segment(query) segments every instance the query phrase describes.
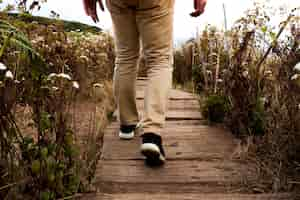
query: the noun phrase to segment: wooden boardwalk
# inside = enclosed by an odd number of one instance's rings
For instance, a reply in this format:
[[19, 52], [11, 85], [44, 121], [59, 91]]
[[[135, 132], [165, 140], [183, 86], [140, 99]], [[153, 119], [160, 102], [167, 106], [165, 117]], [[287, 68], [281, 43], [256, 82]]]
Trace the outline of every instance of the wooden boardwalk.
[[[279, 199], [288, 200], [292, 199], [287, 194], [246, 194], [245, 185], [255, 181], [256, 173], [254, 167], [233, 157], [237, 144], [231, 133], [223, 129], [205, 125], [199, 110], [199, 105], [196, 97], [189, 93], [176, 90], [172, 90], [170, 96], [166, 127], [162, 133], [167, 157], [167, 162], [163, 167], [152, 168], [145, 166], [143, 158], [139, 151], [140, 139], [137, 135], [134, 140], [128, 141], [121, 141], [118, 137], [119, 122], [113, 122], [105, 131], [102, 153], [102, 157], [98, 164], [96, 172], [96, 184], [98, 193], [86, 195], [83, 199], [96, 200], [275, 200]], [[145, 86], [145, 80], [138, 80], [138, 91], [137, 96], [139, 109], [142, 114], [143, 107], [143, 90]]]

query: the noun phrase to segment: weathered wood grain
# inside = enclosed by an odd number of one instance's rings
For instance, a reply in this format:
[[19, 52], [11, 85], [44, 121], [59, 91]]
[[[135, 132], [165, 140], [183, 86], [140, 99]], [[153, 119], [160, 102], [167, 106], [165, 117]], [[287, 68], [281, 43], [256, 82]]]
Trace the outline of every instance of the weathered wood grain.
[[[138, 135], [132, 140], [128, 141], [121, 141], [118, 136], [120, 123], [116, 122], [111, 123], [109, 127], [106, 128], [103, 139], [104, 143], [102, 150], [103, 154], [101, 159], [97, 166], [95, 183], [99, 193], [84, 196], [83, 200], [202, 200], [293, 200], [289, 194], [242, 194], [250, 191], [242, 186], [249, 183], [251, 184], [257, 180], [257, 175], [255, 166], [250, 163], [232, 159], [233, 153], [236, 153], [237, 142], [229, 131], [221, 127], [213, 127], [208, 125], [201, 115], [197, 98], [194, 94], [172, 89], [170, 94], [166, 119], [166, 124], [161, 134], [162, 135], [167, 156], [167, 161], [164, 166], [156, 168], [145, 166], [144, 159], [140, 154], [139, 150], [141, 141]], [[142, 115], [145, 86], [146, 88], [146, 78], [138, 78], [137, 85], [137, 107]]]
[[[206, 160], [223, 159], [226, 157], [229, 159], [235, 148], [234, 144], [230, 145], [226, 144], [220, 144], [218, 139], [214, 140], [205, 135], [201, 139], [197, 138], [183, 139], [169, 139], [164, 141], [164, 145], [167, 157], [168, 160], [175, 159], [193, 159]], [[118, 160], [143, 159], [143, 157], [140, 153], [140, 145], [141, 143], [139, 139], [137, 139], [130, 141], [123, 141], [112, 139], [114, 140], [106, 140], [103, 147], [103, 159]]]
[[[234, 136], [228, 131], [227, 130], [222, 128], [209, 126], [198, 124], [182, 124], [179, 120], [178, 123], [171, 123], [168, 121], [164, 129], [163, 128], [161, 134], [163, 138], [163, 139], [174, 138], [181, 139], [185, 139], [198, 138], [198, 140], [202, 140], [206, 138], [202, 138], [205, 137], [209, 138], [212, 140], [218, 140], [221, 144], [231, 145], [233, 140], [234, 140]], [[105, 131], [105, 138], [111, 137], [116, 138], [118, 138], [119, 123], [112, 123]]]
[[[167, 106], [168, 110], [195, 110], [199, 111], [200, 109], [199, 103], [198, 100], [192, 99], [186, 99], [188, 100], [182, 99], [178, 99], [180, 100], [169, 100]], [[143, 99], [139, 99], [138, 101], [137, 99], [137, 106], [140, 111], [143, 111], [144, 107], [144, 101]]]
[[[197, 100], [197, 97], [193, 94], [177, 90], [171, 89], [169, 95], [169, 99], [172, 100]], [[138, 99], [144, 99], [144, 92], [145, 92], [143, 88], [141, 90], [141, 88], [137, 90], [136, 97]]]
[[[223, 158], [229, 158], [234, 151], [236, 144], [231, 133], [223, 129], [199, 125], [182, 125], [180, 126], [168, 126], [161, 133], [164, 140], [164, 144], [168, 159], [198, 159], [207, 160]], [[122, 160], [131, 159], [143, 159], [139, 152], [140, 144], [140, 139], [137, 135], [134, 140], [128, 141], [123, 141], [119, 139], [118, 134], [119, 129], [118, 126], [113, 126], [113, 128], [107, 129], [104, 136], [103, 157], [105, 159], [118, 159]]]
[[[203, 118], [201, 112], [198, 110], [168, 110], [166, 114], [166, 120], [202, 120]], [[115, 119], [116, 118], [117, 120], [117, 111], [115, 111], [113, 115]], [[142, 118], [142, 113], [140, 113], [140, 118]]]
[[97, 181], [105, 183], [106, 182], [113, 182], [117, 184], [125, 183], [152, 183], [154, 188], [157, 184], [180, 183], [196, 183], [206, 185], [224, 185], [241, 184], [245, 177], [249, 178], [254, 177], [253, 175], [254, 171], [252, 171], [251, 166], [236, 162], [224, 161], [216, 161], [212, 162], [193, 160], [179, 160], [167, 162], [163, 167], [155, 168], [145, 167], [144, 161], [136, 160], [104, 160], [98, 165], [96, 173]]
[[[184, 127], [192, 125], [198, 126], [196, 125], [205, 125], [209, 124], [204, 120], [203, 121], [201, 120], [177, 120], [173, 121], [167, 120], [165, 126], [165, 128], [172, 127], [176, 126], [176, 127], [180, 126]], [[112, 122], [106, 129], [107, 130], [114, 128], [118, 128], [120, 125], [120, 123], [116, 121]], [[211, 127], [213, 126], [208, 126]]]
[[254, 194], [256, 195], [250, 194], [208, 194], [194, 193], [172, 194], [159, 194], [139, 193], [134, 193], [130, 194], [103, 194], [91, 195], [89, 196], [91, 200], [292, 200], [292, 196], [288, 194]]

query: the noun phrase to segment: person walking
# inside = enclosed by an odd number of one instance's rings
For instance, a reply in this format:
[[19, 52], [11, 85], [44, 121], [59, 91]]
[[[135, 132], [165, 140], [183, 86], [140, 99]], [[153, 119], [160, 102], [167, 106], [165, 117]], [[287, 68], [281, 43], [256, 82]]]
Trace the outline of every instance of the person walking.
[[[141, 152], [146, 158], [146, 162], [150, 165], [162, 165], [165, 161], [165, 154], [162, 143], [161, 133], [165, 123], [166, 112], [168, 97], [168, 93], [172, 86], [173, 42], [173, 22], [174, 6], [175, 0], [106, 0], [106, 5], [110, 13], [112, 20], [116, 51], [116, 56], [114, 74], [114, 93], [117, 104], [120, 123], [119, 137], [122, 139], [132, 139], [139, 123], [143, 128]], [[138, 72], [138, 61], [141, 50], [145, 58], [148, 78], [145, 93], [145, 107], [143, 119], [140, 121], [136, 103], [136, 80]], [[95, 23], [99, 21], [97, 13], [97, 3], [104, 12], [104, 5], [102, 0], [83, 0], [85, 10], [87, 15], [91, 17]], [[190, 15], [193, 17], [198, 17], [204, 12], [207, 0], [194, 0], [194, 10]]]

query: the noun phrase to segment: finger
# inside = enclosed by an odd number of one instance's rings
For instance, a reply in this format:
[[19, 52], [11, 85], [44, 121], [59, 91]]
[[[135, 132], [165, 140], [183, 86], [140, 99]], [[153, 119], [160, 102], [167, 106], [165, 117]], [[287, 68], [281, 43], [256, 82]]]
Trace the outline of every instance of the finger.
[[202, 14], [205, 10], [207, 2], [205, 1], [201, 3], [203, 4], [201, 6], [202, 10]]
[[97, 13], [96, 12], [91, 15], [92, 20], [96, 23], [100, 21], [99, 20]]
[[88, 2], [89, 4], [88, 0], [83, 0], [84, 10], [87, 16], [88, 15], [89, 17], [89, 9], [88, 6], [89, 8]]
[[97, 1], [96, 0], [92, 0], [91, 7], [90, 6], [91, 12], [91, 16], [92, 18], [95, 23], [99, 21], [97, 14]]
[[94, 23], [97, 23], [98, 21], [96, 16], [91, 16], [92, 19]]
[[95, 23], [99, 22], [99, 20], [96, 9], [94, 10], [93, 11], [93, 12], [91, 16], [93, 20]]
[[194, 0], [194, 9], [197, 10], [199, 9], [200, 3], [201, 0]]
[[200, 10], [201, 9], [197, 10], [191, 13], [190, 15], [193, 17], [197, 17], [204, 13], [204, 9]]
[[99, 0], [98, 2], [101, 10], [104, 11], [104, 6], [102, 0]]
[[197, 17], [204, 13], [206, 5], [206, 1], [200, 1], [202, 2], [197, 1], [198, 3], [197, 9], [189, 15], [193, 16], [191, 17]]
[[200, 16], [201, 13], [199, 11], [195, 11], [189, 14], [193, 17], [197, 17]]

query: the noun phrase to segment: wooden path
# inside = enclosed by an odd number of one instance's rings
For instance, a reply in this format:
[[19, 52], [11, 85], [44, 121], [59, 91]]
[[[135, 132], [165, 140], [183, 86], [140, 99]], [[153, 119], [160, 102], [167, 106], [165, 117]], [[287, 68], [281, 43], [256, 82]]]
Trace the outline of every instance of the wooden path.
[[[199, 110], [199, 105], [196, 97], [189, 93], [176, 90], [172, 90], [169, 102], [169, 110], [167, 114], [167, 121], [165, 129], [162, 134], [167, 157], [167, 163], [162, 167], [152, 168], [145, 166], [143, 159], [139, 152], [140, 140], [138, 136], [133, 140], [129, 141], [121, 141], [117, 136], [119, 125], [117, 122], [113, 122], [105, 131], [102, 153], [102, 157], [98, 164], [96, 172], [96, 185], [98, 190], [97, 194], [89, 194], [82, 199], [97, 200], [278, 200], [276, 199], [288, 200], [292, 199], [287, 194], [248, 194], [243, 189], [248, 184], [255, 181], [255, 169], [250, 165], [232, 157], [237, 145], [231, 133], [223, 129], [212, 127], [205, 125]], [[137, 86], [138, 90], [137, 96], [139, 109], [142, 113], [144, 95], [143, 90], [145, 86], [145, 80], [139, 78]]]

